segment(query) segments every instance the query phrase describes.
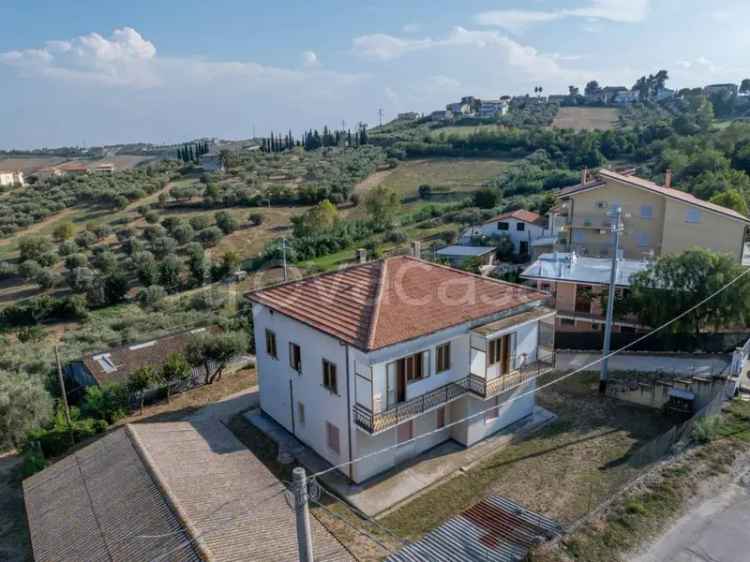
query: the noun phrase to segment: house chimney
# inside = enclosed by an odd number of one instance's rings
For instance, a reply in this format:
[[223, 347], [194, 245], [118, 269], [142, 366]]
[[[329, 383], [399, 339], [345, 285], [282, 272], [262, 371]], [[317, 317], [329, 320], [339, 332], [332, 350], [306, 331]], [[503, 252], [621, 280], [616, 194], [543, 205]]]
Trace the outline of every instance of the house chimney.
[[413, 240], [411, 244], [410, 252], [413, 257], [420, 258], [421, 256], [421, 241], [417, 240]]
[[361, 248], [357, 249], [357, 259], [358, 263], [363, 264], [367, 262], [367, 250], [364, 248]]
[[585, 167], [582, 169], [581, 176], [581, 184], [584, 184], [588, 182], [588, 169], [589, 168]]
[[668, 168], [665, 173], [664, 186], [668, 188], [671, 188], [672, 176], [672, 169]]

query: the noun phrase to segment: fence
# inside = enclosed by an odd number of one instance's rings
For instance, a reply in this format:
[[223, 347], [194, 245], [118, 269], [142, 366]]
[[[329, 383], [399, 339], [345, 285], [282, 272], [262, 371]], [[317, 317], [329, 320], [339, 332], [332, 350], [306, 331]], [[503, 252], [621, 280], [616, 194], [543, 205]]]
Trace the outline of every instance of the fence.
[[[730, 353], [735, 349], [746, 344], [749, 334], [745, 332], [730, 332], [726, 333], [708, 333], [697, 336], [690, 334], [655, 334], [632, 346], [629, 351], [676, 352], [691, 352], [702, 351], [708, 353]], [[561, 350], [602, 351], [603, 343], [603, 332], [566, 332], [558, 331], [556, 335], [555, 348]], [[613, 333], [611, 347], [617, 349], [640, 338], [643, 334]]]
[[681, 423], [675, 425], [665, 432], [644, 444], [615, 466], [608, 466], [603, 469], [613, 472], [605, 494], [593, 484], [589, 487], [588, 501], [584, 501], [580, 513], [566, 528], [566, 532], [570, 533], [587, 520], [589, 516], [602, 511], [614, 500], [648, 472], [646, 468], [663, 459], [687, 444], [697, 424], [701, 419], [720, 414], [722, 403], [727, 399], [723, 388], [702, 408], [691, 417]]

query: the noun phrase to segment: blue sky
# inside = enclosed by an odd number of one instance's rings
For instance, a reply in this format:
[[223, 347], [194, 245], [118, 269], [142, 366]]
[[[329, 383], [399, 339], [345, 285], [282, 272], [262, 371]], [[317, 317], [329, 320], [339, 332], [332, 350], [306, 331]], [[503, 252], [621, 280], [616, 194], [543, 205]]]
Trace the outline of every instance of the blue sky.
[[670, 70], [672, 88], [722, 81], [738, 82], [750, 74], [750, 35], [743, 29], [750, 16], [750, 3], [745, 0], [536, 0], [390, 1], [290, 1], [284, 2], [164, 0], [92, 1], [3, 0], [0, 8], [0, 121], [3, 125], [0, 148], [95, 144], [141, 141], [172, 142], [203, 136], [237, 138], [276, 131], [377, 121], [377, 109], [382, 106], [387, 120], [400, 111], [431, 111], [462, 95], [492, 96], [527, 93], [540, 84], [549, 93], [563, 93], [569, 84], [583, 85], [592, 78], [606, 84], [631, 86], [638, 76], [664, 68]]

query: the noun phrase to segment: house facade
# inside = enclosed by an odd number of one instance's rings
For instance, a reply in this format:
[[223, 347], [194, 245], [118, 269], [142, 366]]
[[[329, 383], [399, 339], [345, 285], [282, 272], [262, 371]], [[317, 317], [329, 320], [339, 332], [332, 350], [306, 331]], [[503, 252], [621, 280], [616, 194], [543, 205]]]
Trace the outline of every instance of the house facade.
[[261, 407], [265, 413], [334, 466], [379, 451], [384, 452], [339, 468], [351, 481], [359, 483], [396, 466], [451, 438], [466, 447], [533, 413], [535, 378], [554, 364], [554, 311], [544, 306], [547, 294], [533, 289], [485, 278], [410, 257], [396, 257], [364, 264], [251, 293]]
[[613, 209], [622, 207], [625, 228], [620, 245], [625, 258], [638, 260], [677, 254], [698, 246], [729, 255], [741, 262], [750, 219], [731, 209], [699, 199], [690, 194], [667, 185], [661, 185], [635, 176], [603, 169], [594, 176], [585, 178], [581, 184], [564, 189], [559, 194], [559, 212], [564, 221], [562, 241], [565, 249], [583, 256], [596, 257], [611, 257]]
[[482, 236], [490, 238], [495, 238], [506, 234], [513, 243], [514, 253], [518, 255], [526, 255], [530, 254], [532, 241], [550, 235], [547, 228], [547, 220], [538, 214], [527, 210], [520, 209], [515, 211], [504, 213], [480, 225], [471, 227], [462, 234], [461, 241], [468, 244], [473, 237]]
[[[551, 293], [553, 305], [556, 311], [556, 330], [560, 332], [574, 332], [602, 331], [605, 323], [605, 313], [603, 296], [607, 294], [611, 275], [611, 258], [594, 258], [579, 256], [575, 253], [555, 252], [541, 255], [521, 273], [521, 277], [534, 288]], [[628, 289], [631, 277], [649, 267], [649, 262], [642, 260], [619, 259], [618, 264], [616, 287], [619, 299], [623, 297]], [[633, 316], [614, 317], [613, 332], [634, 332], [643, 329]]]
[[11, 186], [21, 186], [25, 185], [25, 180], [24, 175], [22, 171], [0, 171], [0, 187]]

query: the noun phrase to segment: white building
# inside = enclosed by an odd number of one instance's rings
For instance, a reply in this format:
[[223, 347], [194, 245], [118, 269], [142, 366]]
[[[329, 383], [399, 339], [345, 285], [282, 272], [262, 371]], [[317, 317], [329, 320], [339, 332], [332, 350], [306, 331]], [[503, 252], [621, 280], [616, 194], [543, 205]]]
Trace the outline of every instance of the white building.
[[513, 244], [515, 254], [525, 255], [530, 253], [531, 243], [535, 240], [549, 235], [546, 219], [538, 214], [527, 210], [520, 209], [515, 211], [504, 213], [480, 225], [471, 227], [464, 232], [461, 238], [461, 243], [469, 243], [472, 237], [483, 236], [494, 238], [505, 234], [509, 236]]
[[508, 110], [508, 103], [502, 100], [499, 99], [495, 100], [481, 100], [479, 108], [479, 116], [483, 118], [491, 118], [507, 114]]
[[[358, 484], [447, 440], [468, 446], [533, 413], [535, 378], [554, 364], [554, 311], [542, 306], [548, 294], [534, 289], [483, 277], [409, 257], [395, 257], [363, 264], [251, 293], [262, 410], [331, 464], [338, 465], [377, 451], [388, 450], [340, 468], [341, 472]], [[421, 439], [417, 437], [438, 430]]]
[[22, 171], [0, 171], [0, 187], [9, 186], [21, 186], [25, 185], [25, 180], [24, 175]]

